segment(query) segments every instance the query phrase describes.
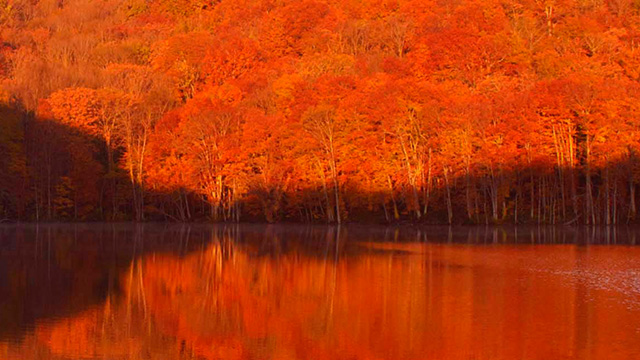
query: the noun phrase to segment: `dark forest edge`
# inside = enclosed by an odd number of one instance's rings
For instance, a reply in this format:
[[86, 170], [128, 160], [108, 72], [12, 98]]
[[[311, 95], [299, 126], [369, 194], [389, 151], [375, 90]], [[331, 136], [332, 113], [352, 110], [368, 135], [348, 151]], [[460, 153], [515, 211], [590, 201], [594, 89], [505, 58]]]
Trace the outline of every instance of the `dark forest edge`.
[[[0, 162], [2, 167], [0, 187], [0, 218], [1, 222], [22, 221], [115, 221], [226, 222], [265, 222], [350, 223], [497, 224], [637, 224], [636, 181], [632, 170], [638, 167], [638, 158], [630, 157], [603, 167], [586, 168], [583, 157], [579, 162], [580, 168], [564, 168], [514, 164], [480, 174], [476, 173], [453, 177], [443, 172], [414, 187], [409, 183], [391, 184], [394, 190], [372, 192], [361, 189], [349, 181], [339, 183], [338, 191], [330, 184], [311, 184], [289, 193], [276, 186], [248, 187], [245, 193], [234, 196], [233, 189], [225, 185], [221, 201], [214, 203], [205, 195], [183, 188], [160, 192], [148, 186], [143, 187], [127, 176], [126, 168], [116, 167], [107, 174], [108, 160], [104, 141], [81, 131], [48, 119], [41, 119], [12, 107], [1, 108], [4, 134], [12, 137], [2, 142], [4, 156]], [[122, 163], [123, 151], [113, 148], [114, 163]], [[142, 210], [134, 204], [142, 199], [144, 203]], [[442, 164], [430, 164], [434, 169]], [[585, 145], [577, 143], [578, 150]]]

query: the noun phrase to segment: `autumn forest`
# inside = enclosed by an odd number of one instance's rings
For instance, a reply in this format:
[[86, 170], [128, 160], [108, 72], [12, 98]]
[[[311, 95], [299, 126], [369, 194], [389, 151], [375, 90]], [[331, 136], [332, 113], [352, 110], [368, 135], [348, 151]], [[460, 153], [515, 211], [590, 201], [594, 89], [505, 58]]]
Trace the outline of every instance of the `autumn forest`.
[[640, 182], [640, 0], [0, 0], [0, 221], [181, 221], [410, 222], [452, 224], [622, 224], [639, 222], [637, 189]]

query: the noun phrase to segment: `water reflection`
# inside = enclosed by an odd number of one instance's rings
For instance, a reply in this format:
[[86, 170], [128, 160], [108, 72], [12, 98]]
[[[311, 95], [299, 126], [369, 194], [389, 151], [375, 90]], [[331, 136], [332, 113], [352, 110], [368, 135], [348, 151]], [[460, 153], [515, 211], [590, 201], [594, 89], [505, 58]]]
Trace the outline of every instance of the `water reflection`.
[[406, 228], [271, 226], [48, 225], [0, 227], [0, 359], [445, 359], [635, 359], [640, 357], [640, 248], [634, 246], [637, 230], [629, 228]]

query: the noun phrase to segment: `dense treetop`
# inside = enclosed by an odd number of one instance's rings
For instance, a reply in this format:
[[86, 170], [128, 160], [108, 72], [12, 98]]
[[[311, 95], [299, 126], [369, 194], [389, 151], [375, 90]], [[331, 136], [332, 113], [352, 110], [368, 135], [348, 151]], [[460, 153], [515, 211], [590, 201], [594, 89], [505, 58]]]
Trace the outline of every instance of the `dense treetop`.
[[35, 220], [68, 219], [171, 219], [340, 221], [366, 219], [442, 222], [560, 222], [617, 223], [636, 219], [636, 186], [640, 178], [640, 0], [362, 0], [358, 1], [244, 0], [0, 0], [0, 71], [3, 107], [0, 125], [0, 218]]

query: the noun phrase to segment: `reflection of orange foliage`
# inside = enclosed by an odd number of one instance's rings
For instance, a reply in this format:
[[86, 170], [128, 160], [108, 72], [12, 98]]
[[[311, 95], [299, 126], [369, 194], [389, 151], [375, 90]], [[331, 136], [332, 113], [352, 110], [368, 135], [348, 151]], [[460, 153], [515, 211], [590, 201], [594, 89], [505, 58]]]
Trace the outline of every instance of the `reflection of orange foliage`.
[[[211, 320], [200, 317], [208, 299], [204, 297], [194, 297], [194, 290], [202, 284], [188, 266], [177, 264], [172, 260], [157, 255], [153, 260], [144, 263], [144, 281], [147, 290], [145, 298], [154, 314], [158, 328], [175, 336], [179, 339], [185, 339], [190, 341], [190, 345], [196, 353], [207, 358], [242, 359], [242, 348], [238, 340], [230, 337], [223, 333], [212, 332], [206, 321]], [[147, 271], [150, 267], [154, 271]], [[208, 291], [202, 287], [202, 291]]]
[[[224, 349], [228, 351], [223, 358], [244, 358], [267, 353], [270, 358], [307, 358], [311, 359], [330, 358], [375, 358], [364, 356], [366, 349], [351, 353], [354, 349], [340, 353], [322, 342], [316, 344], [317, 337], [328, 330], [317, 321], [323, 318], [329, 309], [326, 300], [326, 285], [329, 278], [328, 268], [322, 263], [310, 263], [301, 269], [286, 259], [277, 264], [264, 260], [255, 261], [247, 253], [234, 252], [224, 261], [219, 245], [215, 245], [201, 253], [189, 257], [177, 263], [175, 258], [157, 258], [144, 264], [144, 280], [147, 290], [146, 299], [159, 322], [176, 336], [190, 342], [197, 353], [208, 358], [217, 358]], [[236, 349], [236, 353], [232, 354], [230, 349]], [[173, 279], [180, 284], [172, 284]], [[289, 276], [295, 272], [297, 277]]]
[[0, 356], [3, 356], [1, 357], [6, 358], [9, 350], [9, 344], [4, 342], [0, 342]]
[[630, 359], [640, 351], [637, 335], [640, 313], [636, 284], [640, 249], [631, 247], [579, 247], [571, 245], [513, 246], [339, 241], [313, 244], [321, 248], [306, 249], [307, 243], [267, 238], [258, 243], [249, 241], [234, 243], [227, 237], [215, 237], [211, 244], [187, 255], [155, 254], [138, 258], [119, 276], [120, 292], [109, 294], [104, 305], [92, 306], [65, 318], [40, 319], [18, 348], [14, 343], [0, 343], [0, 359], [18, 359], [34, 357], [33, 346], [42, 350], [40, 358], [155, 358], [180, 359], [387, 359], [391, 360], [446, 359]]
[[43, 322], [36, 327], [35, 334], [36, 338], [47, 345], [52, 353], [73, 358], [123, 357], [140, 351], [140, 343], [133, 338], [125, 336], [112, 329], [108, 322], [108, 304], [89, 309], [73, 317], [60, 319], [49, 322]]
[[[148, 303], [153, 314], [168, 332], [192, 345], [197, 354], [212, 359], [221, 357], [222, 349], [235, 349], [235, 353], [226, 353], [222, 358], [305, 359], [410, 359], [439, 358], [511, 359], [524, 357], [529, 359], [572, 358], [587, 351], [603, 356], [610, 342], [634, 344], [632, 332], [625, 334], [615, 332], [616, 326], [631, 323], [624, 316], [640, 316], [620, 306], [603, 311], [610, 316], [597, 317], [601, 310], [593, 303], [585, 302], [580, 284], [569, 284], [563, 274], [574, 270], [586, 261], [590, 270], [606, 267], [605, 259], [624, 257], [624, 252], [609, 251], [585, 255], [566, 247], [474, 248], [464, 246], [363, 244], [363, 251], [372, 251], [371, 255], [354, 258], [334, 257], [312, 259], [290, 254], [274, 258], [253, 256], [251, 250], [235, 250], [222, 257], [219, 244], [186, 258], [164, 257], [146, 262], [143, 270]], [[617, 296], [610, 291], [590, 289], [600, 304], [614, 304], [606, 297]], [[612, 330], [611, 339], [601, 333], [598, 339], [592, 338], [595, 328]], [[553, 268], [553, 272], [538, 272]]]

